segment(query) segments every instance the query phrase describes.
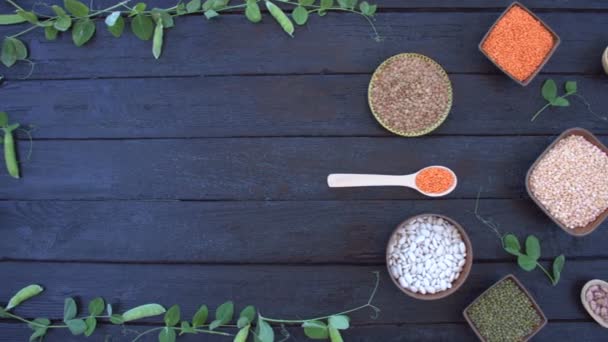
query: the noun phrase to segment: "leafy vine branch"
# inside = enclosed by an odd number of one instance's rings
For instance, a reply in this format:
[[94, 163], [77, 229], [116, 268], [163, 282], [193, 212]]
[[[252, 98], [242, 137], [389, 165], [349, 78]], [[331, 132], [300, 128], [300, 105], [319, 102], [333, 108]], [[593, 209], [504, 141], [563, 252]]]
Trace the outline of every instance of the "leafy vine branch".
[[[329, 339], [333, 342], [343, 342], [341, 332], [350, 328], [350, 319], [347, 315], [351, 313], [369, 308], [373, 310], [372, 319], [377, 318], [380, 311], [373, 303], [379, 284], [379, 272], [374, 272], [376, 279], [374, 287], [366, 303], [354, 308], [330, 315], [298, 320], [290, 320], [264, 317], [255, 307], [250, 305], [241, 310], [237, 320], [234, 316], [235, 307], [232, 301], [225, 302], [215, 310], [214, 319], [208, 322], [209, 310], [206, 305], [201, 305], [191, 320], [182, 320], [180, 305], [173, 305], [167, 310], [159, 304], [153, 303], [138, 306], [120, 314], [114, 312], [111, 304], [106, 304], [103, 298], [98, 297], [89, 302], [87, 315], [78, 315], [78, 307], [74, 298], [66, 298], [64, 304], [63, 321], [59, 323], [53, 322], [47, 318], [27, 319], [16, 314], [11, 311], [27, 300], [43, 292], [43, 288], [35, 284], [23, 288], [13, 296], [5, 307], [0, 307], [0, 317], [12, 319], [25, 323], [33, 332], [30, 338], [30, 342], [42, 340], [51, 329], [67, 329], [74, 335], [90, 336], [95, 332], [98, 322], [102, 320], [118, 325], [146, 318], [163, 315], [164, 326], [151, 328], [142, 332], [138, 332], [131, 342], [137, 342], [147, 335], [156, 333], [160, 342], [173, 342], [180, 336], [187, 334], [211, 334], [231, 337], [234, 342], [245, 342], [249, 340], [255, 342], [275, 342], [275, 334], [273, 325], [282, 327], [283, 341], [289, 338], [289, 334], [284, 327], [288, 325], [299, 325], [308, 338], [324, 340]], [[230, 329], [231, 333], [217, 329]]]
[[[59, 33], [71, 31], [73, 43], [79, 47], [87, 43], [94, 35], [96, 30], [95, 19], [103, 18], [107, 29], [114, 37], [120, 38], [129, 20], [133, 35], [144, 41], [152, 40], [152, 54], [157, 59], [161, 56], [163, 44], [164, 30], [175, 26], [174, 18], [185, 15], [203, 15], [208, 19], [216, 18], [223, 12], [243, 8], [245, 17], [253, 23], [259, 23], [262, 19], [261, 2], [287, 35], [293, 36], [296, 25], [305, 25], [312, 13], [323, 17], [330, 11], [355, 13], [363, 16], [371, 26], [376, 40], [380, 39], [374, 24], [374, 15], [378, 7], [365, 1], [353, 0], [338, 0], [336, 5], [333, 0], [275, 0], [284, 6], [279, 6], [270, 0], [244, 0], [238, 4], [231, 4], [231, 0], [190, 0], [186, 3], [180, 0], [176, 5], [168, 8], [154, 8], [149, 11], [146, 3], [140, 2], [131, 7], [130, 0], [123, 1], [101, 10], [94, 10], [79, 0], [64, 0], [63, 7], [56, 5], [50, 6], [55, 15], [48, 15], [26, 10], [12, 0], [5, 0], [15, 8], [15, 13], [7, 14], [0, 14], [0, 25], [10, 25], [28, 23], [33, 26], [6, 37], [3, 41], [0, 60], [5, 66], [10, 67], [19, 61], [25, 61], [33, 64], [28, 58], [28, 48], [18, 37], [38, 28], [44, 28], [46, 40], [55, 40]], [[286, 13], [282, 7], [292, 7], [291, 13]]]

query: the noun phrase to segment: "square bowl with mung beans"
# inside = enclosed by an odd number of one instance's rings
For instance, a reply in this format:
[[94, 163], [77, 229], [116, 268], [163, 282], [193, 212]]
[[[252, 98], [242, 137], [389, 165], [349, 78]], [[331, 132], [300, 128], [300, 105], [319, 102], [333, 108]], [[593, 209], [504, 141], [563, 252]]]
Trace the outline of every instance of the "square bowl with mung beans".
[[497, 282], [485, 291], [463, 311], [463, 315], [479, 339], [486, 342], [513, 342], [528, 341], [546, 325], [547, 319], [543, 312], [530, 294], [514, 275], [510, 274]]

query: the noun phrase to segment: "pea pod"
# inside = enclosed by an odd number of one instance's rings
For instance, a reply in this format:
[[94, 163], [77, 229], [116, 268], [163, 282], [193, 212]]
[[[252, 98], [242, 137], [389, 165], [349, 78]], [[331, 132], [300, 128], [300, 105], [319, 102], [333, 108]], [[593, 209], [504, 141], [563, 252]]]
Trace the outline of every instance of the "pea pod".
[[291, 21], [288, 16], [284, 13], [282, 9], [281, 9], [273, 3], [269, 1], [265, 1], [266, 7], [270, 13], [280, 25], [287, 34], [293, 37], [294, 27], [293, 23]]
[[34, 284], [27, 286], [17, 292], [10, 300], [5, 310], [9, 310], [17, 306], [23, 302], [37, 295], [43, 291], [43, 289], [41, 286]]
[[131, 309], [124, 313], [122, 317], [125, 322], [136, 320], [143, 318], [161, 315], [166, 312], [165, 308], [158, 304], [146, 304]]
[[16, 178], [20, 178], [19, 171], [19, 167], [17, 162], [14, 139], [12, 132], [19, 127], [19, 123], [10, 125], [8, 123], [8, 115], [4, 112], [0, 112], [0, 127], [4, 132], [4, 154], [6, 166], [8, 172], [12, 177]]

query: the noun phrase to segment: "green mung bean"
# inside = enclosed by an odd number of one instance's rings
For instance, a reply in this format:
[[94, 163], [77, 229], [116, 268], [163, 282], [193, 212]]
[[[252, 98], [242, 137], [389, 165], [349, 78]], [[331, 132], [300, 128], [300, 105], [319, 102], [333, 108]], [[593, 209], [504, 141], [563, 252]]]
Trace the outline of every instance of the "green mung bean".
[[527, 336], [531, 334], [541, 323], [542, 319], [534, 307], [532, 302], [526, 294], [514, 281], [507, 279], [492, 287], [467, 309], [467, 314], [481, 335], [489, 342], [498, 341], [502, 342], [515, 341], [521, 341]]

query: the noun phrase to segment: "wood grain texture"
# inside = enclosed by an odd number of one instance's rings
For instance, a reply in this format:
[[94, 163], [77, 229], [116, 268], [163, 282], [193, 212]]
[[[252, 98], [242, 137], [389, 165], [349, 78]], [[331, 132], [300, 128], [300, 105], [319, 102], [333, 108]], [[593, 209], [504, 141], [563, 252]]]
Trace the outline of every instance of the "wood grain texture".
[[[470, 328], [464, 324], [407, 324], [403, 325], [360, 326], [351, 328], [342, 334], [346, 341], [363, 342], [376, 342], [381, 341], [385, 342], [430, 341], [440, 342], [459, 341], [473, 341], [475, 336]], [[600, 326], [591, 322], [578, 322], [574, 323], [562, 322], [551, 322], [535, 336], [534, 341], [547, 342], [576, 340], [587, 341], [601, 341], [601, 337], [604, 332]], [[120, 327], [103, 324], [98, 326], [97, 332], [85, 341], [102, 342], [107, 334], [112, 337], [111, 342], [130, 342], [136, 335], [132, 333], [124, 333]], [[0, 323], [0, 328], [5, 334], [0, 334], [0, 342], [28, 341], [29, 331], [24, 325]], [[74, 337], [64, 331], [52, 331], [44, 341], [79, 342], [83, 341], [83, 337]], [[184, 335], [179, 338], [179, 342], [200, 341], [224, 342], [231, 340], [225, 337], [202, 335]], [[304, 341], [307, 340], [299, 328], [287, 328], [294, 341]], [[129, 329], [140, 331], [144, 331], [153, 327], [142, 325], [129, 325]], [[158, 341], [156, 335], [153, 334], [139, 341], [154, 342]]]
[[[42, 32], [30, 33], [22, 38], [28, 46], [36, 66], [32, 79], [166, 76], [244, 74], [327, 73], [371, 73], [380, 62], [395, 54], [403, 52], [418, 52], [434, 58], [450, 72], [499, 74], [499, 70], [476, 49], [478, 44], [499, 13], [390, 13], [377, 15], [376, 24], [385, 40], [378, 42], [371, 38], [373, 32], [364, 18], [353, 14], [330, 14], [323, 18], [312, 17], [307, 27], [297, 30], [295, 39], [291, 39], [270, 19], [255, 26], [240, 16], [228, 15], [207, 23], [203, 17], [181, 17], [176, 27], [166, 31], [162, 59], [155, 60], [151, 52], [151, 43], [138, 40], [133, 34], [127, 33], [119, 40], [110, 36], [99, 21], [96, 36], [83, 48], [74, 47], [70, 35], [63, 35], [55, 41], [46, 41]], [[604, 17], [593, 13], [547, 13], [540, 16], [561, 35], [562, 44], [543, 71], [594, 74], [601, 74], [600, 57], [606, 45], [605, 36], [598, 28], [606, 24]], [[23, 63], [10, 69], [1, 68], [0, 72], [10, 79], [22, 77], [30, 71], [29, 65]], [[15, 34], [19, 27], [0, 27], [0, 35]]]
[[[498, 237], [488, 228], [482, 225], [472, 214], [475, 202], [471, 200], [446, 200], [442, 201], [252, 202], [95, 202], [49, 202], [45, 201], [23, 202], [0, 201], [0, 216], [7, 229], [0, 240], [0, 259], [56, 260], [69, 261], [80, 260], [116, 262], [243, 263], [317, 263], [380, 264], [384, 263], [386, 243], [392, 231], [400, 222], [413, 215], [428, 212], [444, 214], [455, 219], [465, 228], [472, 241], [475, 260], [515, 260], [501, 249]], [[503, 233], [512, 232], [522, 239], [529, 234], [534, 234], [542, 241], [543, 257], [549, 258], [563, 253], [569, 257], [608, 258], [606, 227], [602, 227], [588, 239], [578, 239], [566, 235], [528, 200], [486, 200], [480, 201], [482, 214], [499, 224]]]
[[[484, 196], [495, 198], [509, 198], [525, 196], [524, 179], [529, 167], [555, 137], [433, 137], [415, 139], [393, 138], [247, 138], [194, 139], [182, 140], [36, 141], [33, 148], [33, 158], [22, 167], [23, 178], [17, 181], [4, 175], [0, 183], [0, 198], [9, 199], [185, 199], [208, 200], [303, 200], [422, 199], [426, 197], [408, 189], [393, 187], [329, 189], [325, 181], [329, 173], [365, 173], [408, 174], [427, 166], [439, 164], [452, 168], [460, 178], [458, 188], [447, 198], [475, 198], [480, 188], [486, 189]], [[19, 144], [21, 155], [25, 155], [28, 143]]]
[[[549, 319], [591, 320], [580, 302], [579, 291], [588, 279], [608, 277], [608, 269], [603, 261], [567, 261], [558, 287], [553, 287], [541, 271], [527, 272], [521, 271], [515, 262], [503, 263], [475, 263], [468, 279], [459, 291], [444, 299], [430, 302], [422, 302], [404, 295], [389, 279], [383, 266], [242, 266], [90, 264], [68, 263], [27, 263], [1, 262], [0, 267], [1, 274], [11, 274], [0, 290], [0, 298], [9, 298], [17, 290], [27, 284], [38, 282], [46, 289], [43, 295], [30, 300], [15, 312], [27, 317], [62, 317], [64, 297], [71, 296], [87, 301], [99, 295], [117, 306], [114, 311], [121, 312], [140, 304], [154, 302], [169, 306], [179, 302], [184, 317], [191, 317], [202, 303], [214, 308], [227, 300], [233, 300], [239, 309], [249, 304], [257, 306], [265, 317], [304, 318], [334, 313], [365, 304], [373, 287], [374, 279], [373, 271], [381, 271], [381, 281], [374, 304], [382, 310], [379, 319], [371, 320], [369, 311], [352, 314], [353, 324], [451, 323], [464, 321], [462, 310], [488, 287], [508, 273], [515, 273], [533, 295]], [[162, 317], [150, 321], [161, 322]]]
[[[183, 78], [163, 79], [115, 79], [93, 80], [6, 82], [2, 87], [2, 96], [10, 100], [3, 107], [16, 122], [35, 124], [34, 138], [135, 138], [168, 137], [283, 136], [391, 136], [376, 123], [368, 108], [366, 99], [369, 75], [287, 76]], [[533, 124], [529, 119], [544, 103], [539, 90], [546, 77], [540, 77], [527, 88], [523, 88], [501, 75], [489, 76], [456, 74], [450, 76], [455, 90], [453, 107], [448, 120], [431, 135], [558, 134], [572, 126], [586, 127], [596, 133], [608, 133], [608, 124], [587, 112], [585, 105], [578, 99], [573, 99], [571, 108], [549, 109]], [[608, 115], [603, 109], [608, 107], [608, 84], [603, 77], [553, 76], [560, 86], [567, 80], [577, 80], [580, 91], [599, 114]]]

